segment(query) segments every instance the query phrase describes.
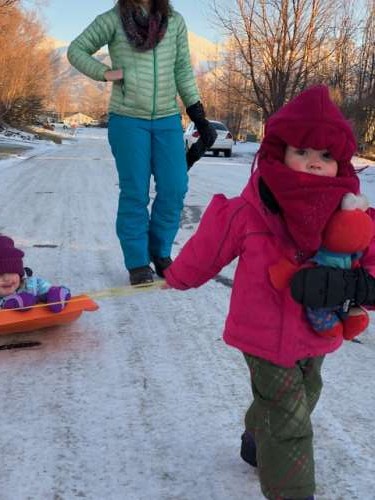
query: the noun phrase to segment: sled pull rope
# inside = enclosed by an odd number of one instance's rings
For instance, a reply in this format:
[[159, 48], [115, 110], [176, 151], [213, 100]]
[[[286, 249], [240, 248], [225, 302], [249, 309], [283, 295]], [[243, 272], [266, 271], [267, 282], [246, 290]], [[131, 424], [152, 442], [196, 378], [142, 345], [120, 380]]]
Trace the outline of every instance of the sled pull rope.
[[140, 293], [153, 291], [156, 289], [160, 289], [165, 284], [165, 280], [158, 280], [158, 281], [141, 285], [130, 285], [122, 287], [103, 289], [105, 290], [94, 292], [87, 292], [87, 296], [88, 295], [93, 298], [108, 298], [120, 296], [129, 296], [134, 295]]
[[[83, 294], [88, 296], [93, 299], [98, 298], [104, 299], [108, 298], [134, 295], [140, 293], [155, 291], [155, 289], [160, 289], [165, 284], [165, 280], [158, 280], [158, 281], [144, 285], [130, 285], [122, 287], [112, 288], [101, 290], [94, 292], [83, 292]], [[18, 310], [16, 311], [29, 310], [53, 305], [57, 305], [72, 302], [78, 302], [88, 300], [83, 297], [74, 297], [68, 301], [60, 301], [48, 303], [41, 303], [25, 308], [4, 309], [0, 309], [0, 313], [7, 311]]]

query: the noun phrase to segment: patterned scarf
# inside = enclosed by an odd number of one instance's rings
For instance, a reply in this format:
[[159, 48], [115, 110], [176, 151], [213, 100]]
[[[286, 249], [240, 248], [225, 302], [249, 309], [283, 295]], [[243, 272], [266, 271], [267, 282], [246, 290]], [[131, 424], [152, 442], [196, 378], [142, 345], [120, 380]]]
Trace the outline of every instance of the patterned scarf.
[[136, 7], [134, 8], [126, 8], [121, 14], [121, 19], [125, 33], [130, 44], [138, 50], [142, 52], [152, 49], [162, 40], [166, 32], [168, 25], [168, 17], [157, 13], [146, 15], [144, 11], [141, 7]]
[[322, 239], [322, 233], [329, 219], [340, 205], [343, 195], [350, 192], [357, 195], [359, 188], [359, 180], [353, 170], [353, 175], [344, 177], [328, 177], [293, 171], [283, 163], [260, 154], [258, 162], [260, 175], [274, 196], [281, 208], [282, 214], [290, 234], [300, 250], [307, 254], [316, 252], [321, 245]]

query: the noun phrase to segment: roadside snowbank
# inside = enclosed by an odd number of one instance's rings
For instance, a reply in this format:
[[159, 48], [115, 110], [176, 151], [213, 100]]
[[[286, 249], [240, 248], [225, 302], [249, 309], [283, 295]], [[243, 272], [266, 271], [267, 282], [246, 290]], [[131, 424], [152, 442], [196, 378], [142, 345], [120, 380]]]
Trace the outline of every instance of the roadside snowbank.
[[[19, 162], [49, 150], [53, 150], [60, 145], [51, 140], [42, 138], [38, 135], [39, 129], [35, 129], [35, 133], [26, 132], [12, 127], [7, 127], [0, 130], [0, 168], [15, 164]], [[61, 127], [56, 129], [55, 133], [48, 130], [48, 135], [56, 135], [56, 137], [61, 137], [62, 141], [67, 140], [72, 140], [73, 138], [70, 133], [65, 133]], [[41, 133], [44, 129], [40, 129]]]

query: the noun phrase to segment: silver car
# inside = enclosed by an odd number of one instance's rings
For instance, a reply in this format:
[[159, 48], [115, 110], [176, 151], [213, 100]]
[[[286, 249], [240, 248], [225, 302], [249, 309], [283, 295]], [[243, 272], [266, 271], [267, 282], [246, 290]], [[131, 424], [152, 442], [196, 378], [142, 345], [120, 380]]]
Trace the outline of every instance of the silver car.
[[[218, 156], [221, 151], [224, 153], [225, 157], [231, 157], [232, 153], [233, 142], [233, 136], [225, 125], [221, 122], [217, 121], [209, 120], [216, 130], [218, 135], [216, 140], [212, 147], [208, 151], [212, 151], [214, 156]], [[199, 138], [199, 133], [196, 128], [193, 122], [191, 122], [186, 129], [184, 135], [185, 146], [187, 151]]]

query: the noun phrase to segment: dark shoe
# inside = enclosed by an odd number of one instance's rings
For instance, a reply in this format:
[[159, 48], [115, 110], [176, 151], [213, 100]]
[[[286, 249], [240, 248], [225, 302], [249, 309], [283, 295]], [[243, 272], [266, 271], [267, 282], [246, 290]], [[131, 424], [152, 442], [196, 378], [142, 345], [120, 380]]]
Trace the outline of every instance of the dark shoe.
[[152, 258], [154, 265], [156, 274], [163, 279], [164, 275], [164, 271], [171, 265], [173, 261], [172, 261], [171, 257], [167, 256], [169, 257], [154, 257]]
[[307, 496], [309, 497], [304, 497], [303, 499], [299, 498], [301, 499], [294, 498], [296, 499], [290, 498], [286, 498], [283, 500], [314, 500], [314, 496]]
[[153, 272], [150, 266], [141, 266], [143, 267], [134, 268], [129, 270], [130, 285], [134, 286], [139, 285], [143, 285], [145, 286], [150, 284], [154, 282], [153, 276]]
[[256, 450], [256, 445], [253, 437], [250, 432], [246, 431], [241, 435], [241, 446], [240, 455], [243, 460], [253, 467], [257, 467]]

